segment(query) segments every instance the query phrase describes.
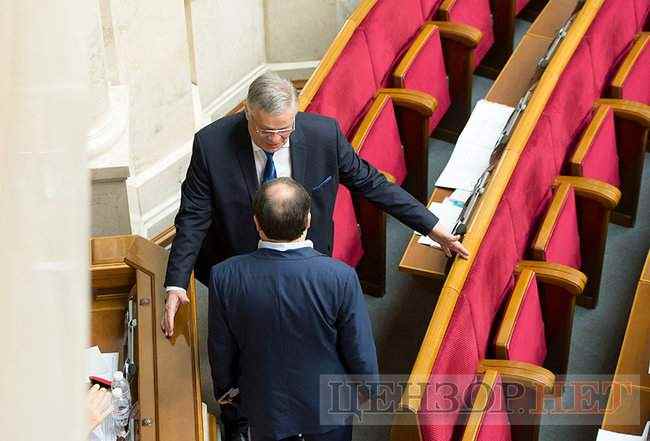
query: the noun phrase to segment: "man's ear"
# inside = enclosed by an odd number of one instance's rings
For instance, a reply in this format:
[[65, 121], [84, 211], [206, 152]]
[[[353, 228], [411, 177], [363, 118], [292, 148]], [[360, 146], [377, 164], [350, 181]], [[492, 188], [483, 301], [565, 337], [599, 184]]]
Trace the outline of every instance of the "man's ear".
[[253, 217], [256, 228], [259, 234], [260, 231], [261, 233], [261, 228], [259, 223], [255, 215], [254, 217]]
[[311, 213], [309, 210], [307, 218], [306, 229], [309, 229], [311, 225]]

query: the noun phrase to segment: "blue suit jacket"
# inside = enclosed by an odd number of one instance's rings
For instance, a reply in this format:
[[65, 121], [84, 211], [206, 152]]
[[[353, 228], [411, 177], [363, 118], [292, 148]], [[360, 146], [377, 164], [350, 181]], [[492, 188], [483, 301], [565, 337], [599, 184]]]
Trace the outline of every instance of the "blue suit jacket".
[[210, 284], [208, 351], [216, 397], [233, 387], [240, 387], [242, 411], [248, 418], [253, 431], [267, 437], [279, 439], [302, 433], [321, 433], [347, 421], [349, 416], [327, 412], [331, 407], [351, 405], [344, 398], [341, 403], [322, 385], [323, 376], [376, 375], [378, 371], [375, 347], [366, 304], [355, 271], [346, 265], [307, 247], [282, 252], [263, 248], [250, 254], [233, 257], [212, 267]]

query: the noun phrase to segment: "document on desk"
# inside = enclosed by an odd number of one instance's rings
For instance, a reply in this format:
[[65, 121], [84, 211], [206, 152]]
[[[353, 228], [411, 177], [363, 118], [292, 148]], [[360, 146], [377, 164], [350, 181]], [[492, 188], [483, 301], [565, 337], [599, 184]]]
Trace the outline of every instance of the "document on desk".
[[514, 108], [485, 100], [480, 100], [476, 105], [465, 127], [460, 135], [449, 160], [444, 170], [436, 182], [436, 186], [471, 191], [479, 178], [489, 165], [490, 156]]
[[641, 436], [635, 435], [626, 434], [599, 429], [596, 441], [648, 441], [649, 434], [650, 428], [650, 422], [645, 424], [645, 428]]
[[[459, 204], [447, 197], [442, 203], [432, 202], [429, 207], [429, 210], [438, 217], [441, 226], [446, 232], [450, 233], [459, 217], [462, 210], [462, 204]], [[418, 243], [438, 248], [440, 248], [440, 245], [432, 240], [427, 236], [422, 236], [418, 239]]]
[[94, 346], [86, 349], [86, 356], [87, 376], [84, 382], [88, 382], [88, 378], [92, 376], [101, 378], [112, 381], [113, 373], [118, 369], [118, 361], [119, 353], [101, 353], [98, 346]]

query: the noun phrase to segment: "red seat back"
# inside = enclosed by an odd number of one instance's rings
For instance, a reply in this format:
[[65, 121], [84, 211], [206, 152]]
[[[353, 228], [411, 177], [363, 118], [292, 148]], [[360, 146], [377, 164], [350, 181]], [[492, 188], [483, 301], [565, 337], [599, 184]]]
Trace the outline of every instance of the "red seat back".
[[334, 232], [333, 239], [333, 248], [332, 257], [342, 261], [353, 267], [357, 265], [363, 255], [363, 251], [360, 232], [357, 224], [357, 220], [350, 191], [346, 187], [339, 185], [333, 213]]
[[358, 27], [356, 32], [363, 32], [367, 41], [376, 81], [382, 87], [388, 86], [394, 66], [398, 63], [401, 56], [407, 49], [423, 22], [420, 0], [382, 0], [377, 2]]
[[449, 107], [451, 102], [448, 82], [441, 45], [439, 29], [435, 29], [422, 48], [418, 56], [409, 67], [404, 76], [403, 84], [397, 86], [408, 89], [426, 92], [437, 100], [437, 107], [430, 119], [430, 133], [437, 127], [438, 123]]
[[367, 44], [364, 33], [358, 31], [354, 33], [309, 105], [307, 111], [329, 116], [337, 119], [343, 132], [348, 136], [368, 107], [377, 89], [377, 85]]
[[650, 105], [650, 87], [648, 83], [650, 80], [650, 42], [647, 42], [643, 48], [632, 69], [623, 84], [622, 91], [622, 99], [635, 101]]
[[614, 113], [612, 109], [609, 109], [597, 132], [587, 153], [582, 162], [582, 175], [586, 177], [596, 179], [620, 188], [620, 180], [619, 165], [614, 124]]
[[358, 153], [361, 158], [367, 161], [380, 171], [388, 172], [395, 178], [398, 185], [402, 184], [406, 177], [407, 171], [403, 147], [401, 141], [392, 101], [388, 98], [385, 102], [378, 116], [369, 130]]
[[452, 8], [449, 12], [450, 21], [463, 23], [473, 26], [481, 31], [483, 36], [476, 49], [475, 56], [475, 64], [479, 65], [485, 55], [494, 43], [493, 23], [489, 0], [456, 0]]
[[529, 281], [515, 324], [514, 329], [509, 342], [507, 353], [507, 359], [526, 362], [541, 366], [545, 360], [547, 351], [546, 340], [544, 329], [544, 325], [536, 277], [534, 275]]
[[421, 0], [422, 13], [424, 20], [430, 20], [435, 19], [435, 15], [438, 8], [442, 2], [442, 0]]

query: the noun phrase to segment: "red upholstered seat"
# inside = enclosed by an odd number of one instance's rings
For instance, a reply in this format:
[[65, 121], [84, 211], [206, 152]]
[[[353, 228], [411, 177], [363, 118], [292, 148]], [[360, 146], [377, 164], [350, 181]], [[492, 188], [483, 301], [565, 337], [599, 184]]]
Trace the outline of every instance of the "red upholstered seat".
[[547, 217], [544, 222], [552, 222], [552, 230], [550, 238], [544, 251], [544, 261], [560, 263], [577, 269], [581, 268], [580, 238], [578, 228], [575, 193], [571, 188], [563, 198], [558, 192], [554, 197], [561, 198], [562, 202], [560, 212], [556, 218]]
[[494, 43], [493, 22], [489, 0], [456, 0], [449, 13], [449, 20], [453, 22], [459, 22], [473, 26], [481, 31], [483, 36], [476, 49], [475, 56], [475, 64], [479, 65], [485, 55]]
[[535, 365], [542, 366], [546, 356], [547, 350], [544, 326], [537, 282], [536, 278], [534, 275], [529, 281], [522, 301], [520, 306], [507, 350], [507, 359], [511, 360], [527, 362]]
[[557, 170], [553, 158], [553, 142], [548, 116], [542, 115], [529, 139], [505, 190], [503, 197], [507, 202], [511, 214], [518, 254], [523, 256], [529, 245], [552, 197], [551, 186], [556, 176]]
[[475, 374], [479, 359], [472, 315], [469, 305], [465, 299], [460, 297], [457, 302], [435, 362], [425, 391], [424, 391], [418, 416], [423, 441], [448, 441], [452, 439], [454, 428], [460, 411], [459, 404], [463, 402], [466, 391], [475, 378]]
[[593, 66], [593, 72], [594, 84], [599, 97], [604, 87], [609, 83], [615, 67], [624, 55], [626, 49], [632, 41], [638, 30], [635, 21], [634, 0], [624, 1], [604, 1], [598, 13], [584, 37], [583, 41], [588, 45]]
[[517, 14], [522, 11], [529, 2], [531, 0], [516, 0], [515, 9], [515, 14]]
[[566, 160], [569, 153], [573, 148], [590, 117], [594, 101], [599, 95], [594, 88], [591, 56], [587, 46], [584, 41], [577, 48], [568, 64], [565, 68], [545, 108], [544, 114], [548, 115], [551, 124], [555, 150], [555, 163], [559, 174]]
[[363, 115], [366, 108], [371, 101], [378, 87], [376, 81], [364, 32], [355, 32], [309, 105], [307, 111], [329, 116], [337, 119], [343, 132], [347, 135]]
[[637, 30], [642, 30], [646, 21], [648, 17], [648, 13], [650, 10], [650, 2], [647, 0], [632, 0], [634, 1]]
[[510, 213], [506, 204], [502, 200], [496, 211], [476, 255], [475, 261], [468, 275], [461, 293], [470, 306], [478, 348], [480, 358], [485, 358], [494, 319], [501, 306], [504, 299], [515, 283], [513, 275], [515, 267], [521, 258], [515, 243], [513, 227]]
[[346, 187], [339, 185], [333, 213], [334, 232], [333, 245], [333, 257], [342, 261], [353, 267], [357, 265], [363, 255], [363, 251], [360, 232], [358, 227], [352, 199], [350, 191]]
[[614, 111], [610, 108], [605, 112], [598, 112], [591, 124], [598, 125], [596, 133], [583, 158], [580, 165], [581, 171], [578, 175], [599, 180], [610, 184], [619, 187], [621, 183], [619, 171], [619, 164], [614, 123]]
[[498, 374], [496, 381], [492, 388], [491, 398], [487, 403], [487, 408], [483, 410], [483, 414], [480, 428], [478, 432], [478, 436], [473, 440], [478, 441], [511, 441], [511, 431], [510, 422], [506, 406], [507, 404], [505, 399], [503, 387], [500, 376]]
[[357, 32], [363, 32], [366, 38], [369, 50], [376, 81], [380, 86], [388, 86], [393, 68], [406, 50], [423, 22], [420, 0], [382, 0], [377, 2], [358, 27]]
[[422, 9], [422, 13], [424, 20], [428, 20], [434, 18], [436, 12], [438, 8], [442, 2], [442, 0], [421, 0]]
[[395, 179], [397, 184], [401, 185], [406, 177], [407, 172], [405, 159], [392, 101], [388, 98], [383, 105], [379, 114], [370, 128], [358, 153], [361, 158], [367, 161], [380, 171], [390, 173]]
[[434, 130], [450, 106], [451, 101], [447, 76], [443, 56], [439, 29], [435, 28], [431, 33], [424, 44], [405, 71], [401, 79], [401, 83], [394, 86], [408, 89], [426, 92], [437, 100], [437, 106], [430, 119], [430, 133]]
[[646, 34], [644, 36], [645, 43], [634, 62], [633, 66], [629, 72], [622, 85], [621, 92], [621, 98], [628, 100], [635, 101], [650, 105], [650, 40], [650, 35]]

